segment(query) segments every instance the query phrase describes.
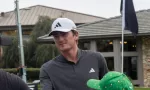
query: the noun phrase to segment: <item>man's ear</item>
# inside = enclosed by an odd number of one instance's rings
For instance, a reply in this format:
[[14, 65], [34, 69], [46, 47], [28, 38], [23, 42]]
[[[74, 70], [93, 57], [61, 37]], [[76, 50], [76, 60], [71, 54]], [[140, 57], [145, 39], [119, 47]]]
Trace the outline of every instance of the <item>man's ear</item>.
[[74, 34], [74, 35], [77, 41], [79, 38], [79, 34], [76, 30]]

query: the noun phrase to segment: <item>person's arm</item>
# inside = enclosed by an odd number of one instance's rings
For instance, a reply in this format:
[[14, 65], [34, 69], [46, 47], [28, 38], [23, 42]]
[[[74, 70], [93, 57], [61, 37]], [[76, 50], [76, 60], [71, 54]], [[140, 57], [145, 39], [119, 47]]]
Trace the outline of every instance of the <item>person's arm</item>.
[[17, 81], [19, 82], [20, 88], [19, 90], [30, 90], [27, 84], [19, 77], [17, 77], [18, 80]]
[[108, 71], [108, 69], [106, 61], [103, 55], [100, 53], [99, 56], [99, 72], [100, 70], [99, 75], [99, 79], [103, 78], [103, 77]]
[[41, 90], [54, 90], [51, 82], [50, 78], [44, 69], [44, 68], [43, 66], [40, 70], [40, 74], [39, 79], [40, 77]]
[[6, 72], [5, 76], [6, 74], [5, 79], [7, 82], [7, 86], [10, 87], [11, 90], [30, 90], [28, 86], [19, 76], [12, 74], [11, 74], [7, 72]]

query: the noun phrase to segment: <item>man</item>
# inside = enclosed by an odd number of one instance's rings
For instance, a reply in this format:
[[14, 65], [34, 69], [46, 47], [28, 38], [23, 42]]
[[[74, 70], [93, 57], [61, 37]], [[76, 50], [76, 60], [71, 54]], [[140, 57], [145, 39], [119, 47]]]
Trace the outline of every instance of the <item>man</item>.
[[[13, 74], [8, 73], [4, 71], [1, 69], [0, 70], [0, 90], [30, 90], [25, 82], [24, 81], [23, 82], [21, 78]], [[11, 43], [11, 39], [7, 37], [4, 37], [0, 36], [0, 45], [4, 46], [12, 44]], [[3, 51], [1, 47], [0, 48], [0, 59], [2, 59], [2, 55]]]
[[87, 80], [91, 78], [96, 79], [101, 79], [108, 71], [105, 59], [104, 58], [100, 53], [86, 50], [87, 51], [78, 49], [78, 44], [79, 34], [76, 28], [76, 27], [75, 23], [71, 20], [66, 18], [57, 18], [53, 23], [51, 29], [52, 30], [49, 35], [50, 36], [52, 35], [54, 39], [56, 47], [57, 47], [61, 54], [52, 60], [49, 61], [42, 65], [40, 72], [40, 76], [41, 86], [42, 90], [91, 90], [86, 85]]
[[114, 71], [110, 71], [112, 72], [109, 72], [106, 74], [105, 75], [101, 80], [93, 79], [89, 79], [87, 83], [87, 85], [88, 87], [93, 89], [96, 90], [134, 90], [133, 85], [126, 75], [122, 73]]

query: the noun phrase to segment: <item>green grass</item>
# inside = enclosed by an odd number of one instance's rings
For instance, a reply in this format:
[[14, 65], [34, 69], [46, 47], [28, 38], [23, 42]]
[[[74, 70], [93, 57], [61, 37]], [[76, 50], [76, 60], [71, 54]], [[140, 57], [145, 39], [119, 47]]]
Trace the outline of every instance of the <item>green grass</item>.
[[[145, 88], [139, 87], [135, 87], [134, 90], [150, 90], [150, 88]], [[40, 88], [40, 84], [38, 84], [38, 90], [42, 90]]]
[[[136, 88], [138, 87], [134, 88], [134, 90], [150, 90], [150, 88]], [[40, 90], [40, 87], [37, 89]]]
[[134, 88], [134, 90], [150, 90], [150, 88], [141, 88], [138, 87]]

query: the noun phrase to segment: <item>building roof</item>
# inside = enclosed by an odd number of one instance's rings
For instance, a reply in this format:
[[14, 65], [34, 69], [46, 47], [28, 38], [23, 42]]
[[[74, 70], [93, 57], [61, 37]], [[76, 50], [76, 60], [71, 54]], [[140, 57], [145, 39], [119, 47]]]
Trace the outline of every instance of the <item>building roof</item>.
[[[98, 21], [91, 23], [83, 24], [79, 26], [78, 25], [78, 30], [80, 34], [80, 36], [109, 36], [107, 37], [111, 36], [115, 37], [116, 35], [121, 36], [122, 32], [122, 18], [121, 16], [118, 16], [111, 18], [100, 21]], [[150, 9], [146, 10], [143, 10], [136, 12], [139, 28], [139, 34], [137, 35], [145, 35], [150, 34]], [[133, 34], [130, 31], [126, 30], [124, 30], [124, 35], [128, 35], [130, 36]]]
[[[103, 20], [90, 23], [80, 25], [79, 27], [78, 25], [78, 28], [80, 39], [85, 39], [96, 38], [117, 37], [121, 37], [122, 31], [122, 27], [121, 22], [122, 24], [121, 16], [115, 16], [117, 17], [113, 17], [108, 19]], [[150, 35], [150, 9], [146, 10], [143, 10], [136, 12], [137, 17], [139, 26], [139, 32], [138, 36], [143, 35]], [[46, 37], [46, 35], [42, 37], [37, 38], [40, 40], [38, 41], [47, 42], [53, 41], [52, 38], [53, 37]], [[124, 36], [132, 36], [131, 32], [127, 30], [124, 30]]]
[[[51, 7], [39, 5], [34, 5], [36, 6], [33, 6], [25, 8], [20, 9], [20, 19], [21, 25], [35, 25], [35, 24], [38, 20], [39, 16], [49, 16], [51, 18], [66, 17], [71, 19], [76, 23], [87, 23], [96, 21], [101, 20], [105, 19], [104, 18], [97, 16], [85, 14], [71, 11], [59, 9]], [[8, 12], [2, 12], [0, 16], [0, 26], [15, 26], [16, 24], [16, 20], [15, 11], [12, 11]]]

